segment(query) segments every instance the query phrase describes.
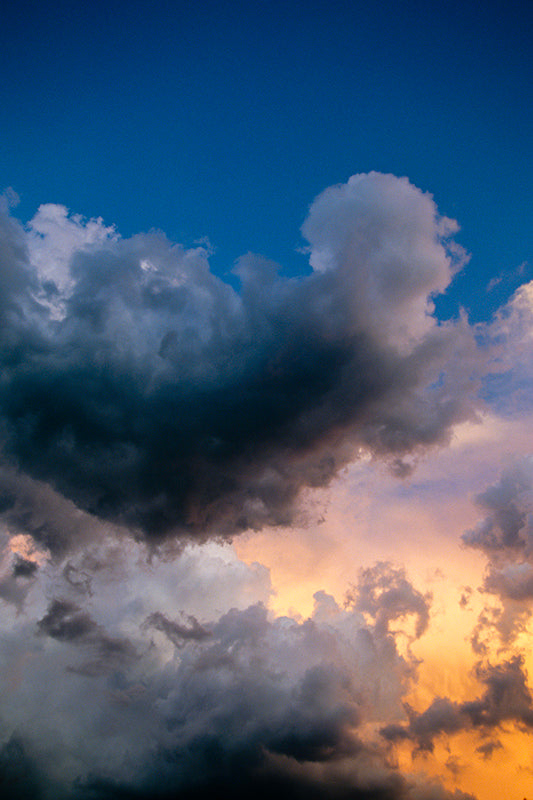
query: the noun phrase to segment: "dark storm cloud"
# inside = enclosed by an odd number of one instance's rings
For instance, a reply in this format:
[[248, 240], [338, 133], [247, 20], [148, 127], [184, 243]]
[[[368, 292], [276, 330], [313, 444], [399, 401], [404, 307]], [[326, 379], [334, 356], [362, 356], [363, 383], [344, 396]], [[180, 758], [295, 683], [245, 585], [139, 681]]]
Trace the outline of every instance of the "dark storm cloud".
[[[524, 669], [524, 660], [519, 655], [497, 664], [480, 664], [476, 667], [475, 674], [478, 681], [487, 687], [481, 698], [459, 704], [447, 698], [436, 698], [424, 712], [418, 713], [406, 705], [406, 709], [409, 720], [407, 725], [395, 725], [386, 726], [381, 730], [382, 736], [390, 741], [412, 740], [420, 750], [433, 751], [435, 738], [443, 734], [453, 734], [465, 730], [476, 729], [485, 734], [499, 728], [504, 722], [512, 722], [523, 728], [533, 730], [533, 698], [527, 684], [527, 676]], [[484, 752], [488, 758], [495, 747], [485, 747]]]
[[[346, 769], [332, 770], [319, 775], [308, 774], [304, 771], [292, 770], [286, 765], [259, 754], [255, 760], [247, 753], [243, 764], [237, 755], [228, 770], [225, 764], [221, 765], [220, 774], [212, 785], [181, 789], [177, 795], [172, 789], [165, 790], [153, 785], [144, 791], [129, 790], [110, 781], [96, 780], [80, 785], [72, 800], [175, 800], [206, 800], [229, 797], [239, 800], [257, 799], [266, 800], [276, 797], [280, 800], [475, 800], [474, 796], [458, 790], [450, 792], [438, 784], [416, 785], [391, 770], [365, 776], [361, 786], [357, 784], [357, 771], [350, 775]], [[210, 755], [214, 758], [221, 756], [214, 748]]]
[[27, 800], [31, 798], [35, 800], [40, 800], [45, 797], [43, 790], [42, 776], [31, 759], [25, 751], [24, 745], [20, 740], [13, 736], [0, 748], [0, 799], [5, 800]]
[[[2, 348], [0, 410], [6, 476], [2, 486], [8, 521], [25, 527], [53, 552], [62, 552], [73, 540], [65, 515], [69, 501], [100, 519], [126, 524], [156, 542], [171, 532], [198, 538], [292, 522], [301, 488], [325, 486], [362, 447], [389, 460], [399, 476], [405, 473], [403, 455], [448, 440], [451, 425], [470, 415], [476, 356], [466, 324], [437, 326], [432, 316], [432, 295], [445, 290], [462, 257], [451, 239], [456, 224], [439, 217], [433, 200], [403, 179], [372, 173], [327, 190], [314, 203], [302, 231], [308, 240], [312, 273], [299, 279], [278, 278], [276, 266], [251, 254], [239, 260], [236, 271], [242, 283], [239, 294], [210, 271], [205, 249], [184, 250], [156, 232], [123, 240], [97, 222], [85, 223], [46, 206], [46, 223], [27, 232], [28, 254], [22, 229], [4, 213], [2, 246], [5, 316], [0, 331]], [[49, 492], [47, 515], [40, 511], [32, 492]], [[79, 531], [89, 521], [77, 520]]]

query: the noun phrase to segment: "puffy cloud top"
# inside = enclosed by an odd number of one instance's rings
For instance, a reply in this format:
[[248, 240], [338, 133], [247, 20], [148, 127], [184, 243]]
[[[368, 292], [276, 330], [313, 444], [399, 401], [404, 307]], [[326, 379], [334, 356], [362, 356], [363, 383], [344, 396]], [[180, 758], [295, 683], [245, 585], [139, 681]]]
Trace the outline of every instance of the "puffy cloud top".
[[433, 326], [431, 297], [446, 290], [454, 271], [465, 263], [465, 253], [456, 245], [450, 246], [450, 237], [459, 230], [454, 220], [439, 216], [432, 196], [422, 192], [404, 178], [372, 172], [352, 176], [347, 183], [326, 189], [314, 202], [302, 230], [310, 244], [310, 261], [315, 271], [334, 273], [341, 293], [349, 292], [346, 300], [354, 330], [371, 332], [382, 341], [386, 341], [402, 348], [410, 347]]

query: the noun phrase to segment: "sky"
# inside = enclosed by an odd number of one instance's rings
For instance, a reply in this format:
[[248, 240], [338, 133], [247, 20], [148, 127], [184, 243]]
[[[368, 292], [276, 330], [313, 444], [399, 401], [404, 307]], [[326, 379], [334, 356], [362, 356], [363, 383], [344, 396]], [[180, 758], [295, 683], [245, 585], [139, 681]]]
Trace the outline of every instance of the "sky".
[[220, 796], [374, 800], [484, 800], [533, 798], [533, 280], [531, 235], [533, 6], [528, 2], [361, 3], [357, 2], [11, 3], [0, 27], [0, 429], [0, 798], [19, 800], [189, 800]]

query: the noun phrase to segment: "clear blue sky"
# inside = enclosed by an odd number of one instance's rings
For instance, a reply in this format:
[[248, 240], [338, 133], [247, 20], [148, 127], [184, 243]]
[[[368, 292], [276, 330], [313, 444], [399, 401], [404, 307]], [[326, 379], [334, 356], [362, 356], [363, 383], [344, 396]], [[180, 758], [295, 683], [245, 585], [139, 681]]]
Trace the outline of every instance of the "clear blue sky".
[[[533, 118], [533, 2], [475, 2], [291, 2], [161, 2], [22, 2], [8, 4], [0, 28], [0, 188], [12, 186], [22, 199], [16, 214], [28, 220], [42, 202], [56, 202], [86, 216], [101, 216], [125, 235], [156, 227], [186, 245], [206, 235], [217, 250], [212, 263], [221, 274], [231, 269], [234, 259], [250, 249], [278, 261], [290, 272], [305, 268], [299, 228], [314, 197], [328, 185], [345, 181], [352, 173], [375, 170], [408, 176], [414, 184], [433, 193], [441, 212], [456, 218], [463, 228], [458, 240], [473, 254], [470, 265], [438, 308], [443, 316], [452, 312], [458, 300], [471, 309], [473, 318], [486, 316], [516, 285], [532, 274], [531, 210]], [[489, 293], [487, 282], [505, 272], [510, 274]]]

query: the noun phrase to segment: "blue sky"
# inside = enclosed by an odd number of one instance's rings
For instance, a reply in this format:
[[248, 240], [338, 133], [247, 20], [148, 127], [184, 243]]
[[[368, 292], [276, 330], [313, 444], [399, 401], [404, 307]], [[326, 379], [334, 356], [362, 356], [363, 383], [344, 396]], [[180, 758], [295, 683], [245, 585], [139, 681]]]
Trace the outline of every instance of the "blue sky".
[[[351, 174], [373, 170], [407, 176], [417, 187], [433, 193], [440, 211], [459, 220], [462, 230], [458, 238], [471, 254], [471, 263], [437, 308], [442, 317], [455, 312], [458, 301], [469, 308], [473, 318], [485, 318], [532, 270], [519, 265], [531, 261], [531, 207], [533, 116], [531, 98], [533, 5], [527, 2], [362, 3], [358, 2], [135, 2], [16, 3], [5, 12], [0, 39], [3, 80], [0, 96], [0, 173], [2, 187], [12, 186], [22, 199], [16, 214], [29, 220], [41, 203], [58, 202], [87, 217], [101, 216], [125, 235], [156, 228], [185, 245], [207, 236], [216, 250], [212, 263], [218, 272], [227, 274], [236, 258], [249, 250], [277, 260], [288, 273], [306, 269], [299, 229], [315, 196], [327, 186], [346, 181]], [[487, 294], [488, 281], [505, 273], [509, 276]]]

